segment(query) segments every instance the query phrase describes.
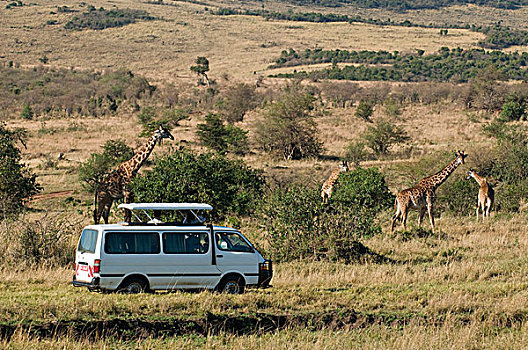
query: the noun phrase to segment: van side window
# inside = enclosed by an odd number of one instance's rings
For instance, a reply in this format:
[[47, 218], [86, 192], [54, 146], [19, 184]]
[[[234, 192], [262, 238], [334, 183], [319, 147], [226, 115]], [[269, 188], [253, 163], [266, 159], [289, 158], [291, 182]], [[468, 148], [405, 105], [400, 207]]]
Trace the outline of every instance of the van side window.
[[111, 254], [156, 254], [160, 253], [159, 232], [110, 232], [106, 234], [105, 245], [105, 252]]
[[82, 233], [77, 250], [80, 252], [85, 253], [83, 252], [95, 253], [98, 231], [90, 229], [85, 229]]
[[235, 232], [216, 232], [215, 237], [216, 235], [216, 240], [218, 249], [227, 251], [246, 252], [253, 252], [253, 248], [239, 235]]
[[209, 248], [209, 241], [208, 234], [203, 232], [165, 232], [163, 235], [163, 251], [167, 254], [204, 254], [208, 252]]

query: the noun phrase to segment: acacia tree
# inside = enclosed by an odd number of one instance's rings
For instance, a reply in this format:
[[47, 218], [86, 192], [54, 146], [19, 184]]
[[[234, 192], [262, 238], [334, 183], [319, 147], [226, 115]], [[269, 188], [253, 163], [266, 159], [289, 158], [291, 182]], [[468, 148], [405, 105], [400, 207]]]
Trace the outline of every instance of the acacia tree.
[[319, 155], [322, 150], [322, 143], [317, 136], [317, 127], [314, 120], [314, 116], [310, 113], [313, 109], [315, 99], [313, 95], [298, 85], [290, 85], [285, 88], [281, 97], [276, 101], [270, 104], [264, 116], [264, 120], [257, 125], [255, 136], [255, 140], [262, 150], [272, 155], [281, 156], [284, 160], [299, 159]]
[[378, 156], [387, 154], [393, 145], [404, 143], [409, 140], [407, 133], [400, 127], [394, 125], [387, 120], [378, 120], [374, 126], [368, 126], [366, 133], [362, 137], [365, 141], [367, 146]]
[[37, 193], [41, 190], [41, 186], [36, 182], [36, 175], [31, 172], [25, 165], [20, 162], [21, 158], [20, 151], [15, 142], [20, 141], [25, 147], [24, 140], [26, 136], [26, 131], [22, 129], [8, 130], [4, 125], [0, 124], [0, 213], [3, 219], [16, 214], [20, 213], [29, 197]]
[[209, 71], [209, 62], [207, 58], [205, 57], [199, 56], [195, 61], [196, 66], [192, 66], [191, 65], [190, 70], [194, 72], [200, 76], [200, 84], [203, 84], [204, 79], [206, 83], [209, 87], [209, 80], [207, 76], [206, 72]]

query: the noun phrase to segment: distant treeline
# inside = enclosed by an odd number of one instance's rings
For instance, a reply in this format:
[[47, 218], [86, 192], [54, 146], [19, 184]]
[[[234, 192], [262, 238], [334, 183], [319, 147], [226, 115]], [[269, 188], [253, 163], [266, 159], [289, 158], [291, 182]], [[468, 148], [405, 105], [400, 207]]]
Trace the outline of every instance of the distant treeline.
[[132, 102], [144, 96], [152, 93], [154, 89], [144, 77], [136, 76], [126, 69], [122, 69], [106, 73], [85, 72], [67, 69], [54, 69], [43, 67], [31, 69], [24, 69], [7, 66], [9, 67], [0, 67], [0, 109], [5, 110], [16, 110], [24, 106], [29, 106], [35, 115], [47, 114], [99, 116], [114, 112], [125, 102]]
[[240, 10], [228, 8], [223, 8], [210, 12], [216, 15], [236, 15], [259, 16], [271, 20], [282, 20], [304, 22], [313, 22], [317, 23], [336, 22], [361, 23], [385, 26], [398, 26], [428, 28], [468, 29], [476, 32], [480, 32], [486, 34], [486, 39], [480, 42], [479, 45], [485, 48], [500, 49], [516, 45], [524, 45], [528, 44], [528, 31], [518, 30], [513, 30], [500, 24], [494, 26], [488, 27], [472, 24], [461, 25], [453, 24], [422, 24], [414, 23], [408, 20], [397, 22], [392, 21], [389, 19], [385, 20], [369, 18], [363, 18], [360, 16], [352, 16], [328, 13], [330, 14], [312, 12], [302, 13], [289, 12], [283, 13], [264, 10]]
[[516, 45], [528, 45], [528, 31], [518, 30], [513, 30], [508, 27], [504, 27], [500, 25], [495, 25], [497, 26], [484, 28], [479, 32], [486, 34], [486, 39], [480, 42], [479, 41], [479, 45], [485, 48], [496, 49], [500, 49], [505, 48]]
[[282, 20], [304, 22], [313, 22], [317, 23], [336, 22], [361, 23], [380, 25], [402, 26], [411, 27], [436, 28], [456, 28], [471, 29], [471, 25], [461, 26], [452, 24], [441, 25], [429, 24], [429, 25], [413, 23], [407, 20], [399, 22], [394, 22], [389, 19], [385, 20], [369, 18], [363, 18], [359, 15], [353, 16], [338, 14], [326, 13], [308, 12], [304, 13], [298, 12], [274, 12], [266, 10], [242, 10], [227, 8], [222, 8], [210, 12], [216, 15], [236, 15], [259, 16], [267, 19], [268, 20]]
[[91, 29], [96, 30], [100, 30], [113, 27], [119, 27], [134, 23], [139, 19], [144, 20], [155, 20], [156, 18], [150, 15], [145, 11], [141, 10], [127, 9], [117, 9], [107, 10], [102, 7], [97, 9], [93, 6], [89, 6], [87, 11], [73, 17], [70, 21], [65, 24], [65, 29], [76, 30]]
[[435, 9], [455, 5], [474, 4], [483, 6], [487, 6], [504, 9], [516, 9], [522, 6], [528, 5], [528, 0], [280, 0], [280, 1], [297, 5], [306, 6], [339, 7], [345, 4], [350, 4], [359, 7], [367, 8], [386, 9], [396, 11], [400, 11], [424, 9]]
[[[408, 54], [402, 55], [397, 52], [392, 53], [385, 51], [360, 51], [309, 49], [299, 53], [292, 49], [283, 52], [272, 67], [279, 67], [323, 63], [333, 63], [332, 67], [327, 69], [308, 72], [303, 71], [285, 74], [279, 74], [275, 77], [350, 80], [386, 81], [418, 82], [425, 81], [458, 82], [466, 82], [477, 75], [479, 71], [491, 66], [496, 68], [498, 72], [508, 79], [521, 80], [528, 79], [528, 72], [526, 68], [528, 61], [528, 53], [516, 53], [510, 54], [497, 51], [487, 52], [483, 49], [476, 49], [464, 50], [460, 48], [452, 49], [443, 46], [438, 53], [424, 55], [424, 51], [420, 50], [415, 54]], [[337, 63], [348, 63], [356, 65], [337, 67]]]

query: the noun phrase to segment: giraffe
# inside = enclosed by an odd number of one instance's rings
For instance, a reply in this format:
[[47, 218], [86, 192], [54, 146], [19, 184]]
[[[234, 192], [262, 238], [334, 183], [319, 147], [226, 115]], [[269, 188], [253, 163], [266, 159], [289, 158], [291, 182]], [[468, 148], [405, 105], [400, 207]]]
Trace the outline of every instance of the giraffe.
[[[128, 187], [128, 185], [149, 156], [154, 148], [157, 142], [164, 138], [168, 138], [174, 141], [174, 138], [168, 130], [160, 126], [159, 129], [155, 130], [146, 143], [139, 149], [131, 159], [120, 164], [117, 169], [106, 176], [98, 185], [94, 195], [95, 208], [93, 214], [95, 224], [98, 224], [102, 214], [102, 216], [106, 224], [108, 224], [108, 218], [111, 206], [114, 200], [124, 198], [124, 203], [130, 203], [132, 199], [132, 194]], [[125, 221], [130, 221], [131, 213], [125, 209]]]
[[468, 173], [467, 179], [471, 178], [471, 177], [475, 179], [479, 185], [478, 201], [477, 206], [476, 212], [477, 220], [478, 222], [479, 212], [482, 208], [482, 220], [484, 221], [485, 217], [489, 217], [489, 213], [494, 202], [494, 190], [484, 177], [478, 175], [474, 170], [470, 170]]
[[410, 209], [417, 209], [419, 212], [419, 218], [418, 223], [421, 226], [425, 212], [428, 212], [429, 218], [433, 233], [435, 232], [435, 226], [433, 214], [433, 206], [435, 198], [435, 191], [455, 170], [460, 164], [464, 164], [464, 159], [468, 156], [462, 151], [458, 151], [454, 154], [456, 158], [440, 171], [438, 173], [422, 179], [419, 183], [412, 187], [401, 191], [397, 194], [395, 202], [395, 214], [392, 216], [390, 232], [392, 233], [397, 220], [401, 220], [403, 228], [405, 229], [407, 216]]
[[349, 169], [347, 161], [345, 160], [340, 164], [338, 169], [335, 169], [327, 180], [323, 183], [321, 191], [321, 196], [323, 200], [323, 203], [327, 203], [332, 194], [333, 188], [341, 172], [347, 172]]

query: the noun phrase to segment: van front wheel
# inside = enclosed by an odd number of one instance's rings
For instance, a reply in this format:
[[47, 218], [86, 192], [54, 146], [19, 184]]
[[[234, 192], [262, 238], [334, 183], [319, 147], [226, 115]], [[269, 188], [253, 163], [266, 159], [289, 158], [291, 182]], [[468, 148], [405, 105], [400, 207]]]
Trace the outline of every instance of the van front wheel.
[[137, 278], [131, 278], [123, 282], [119, 289], [119, 292], [127, 294], [137, 294], [145, 292], [147, 284], [143, 279]]
[[244, 293], [245, 285], [242, 278], [238, 276], [229, 276], [220, 282], [217, 288], [218, 291], [222, 293], [229, 294], [240, 294]]

